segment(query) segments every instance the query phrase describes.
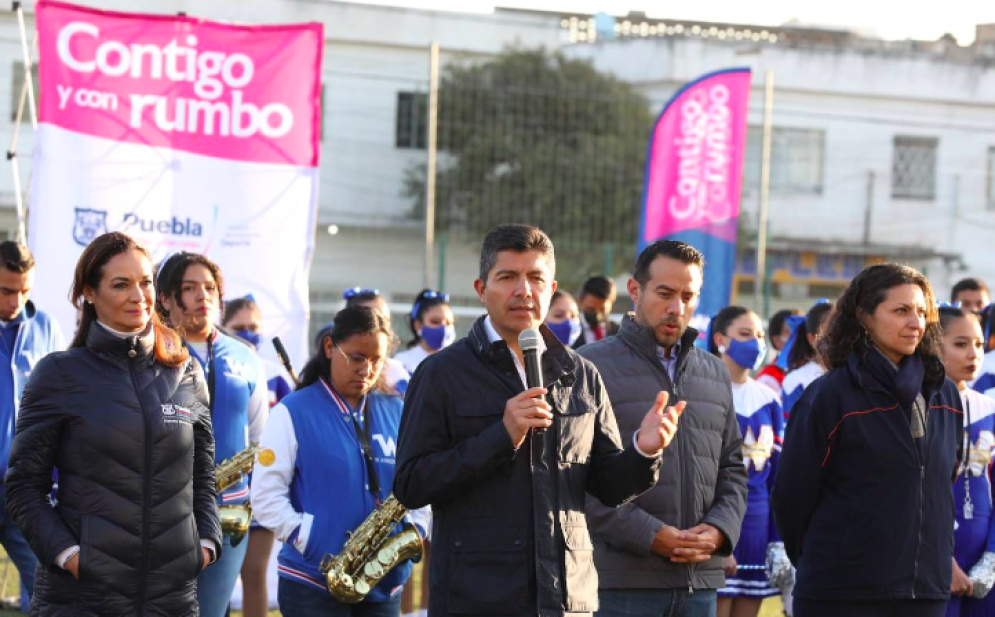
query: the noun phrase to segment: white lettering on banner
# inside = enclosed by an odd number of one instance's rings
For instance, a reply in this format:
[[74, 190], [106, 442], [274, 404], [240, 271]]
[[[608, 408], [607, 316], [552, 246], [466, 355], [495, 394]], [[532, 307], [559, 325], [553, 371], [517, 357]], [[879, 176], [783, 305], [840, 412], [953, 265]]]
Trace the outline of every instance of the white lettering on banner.
[[[191, 82], [198, 99], [169, 96], [129, 94], [130, 112], [129, 124], [132, 128], [141, 129], [150, 111], [155, 127], [163, 131], [250, 138], [260, 133], [267, 138], [279, 138], [289, 134], [294, 124], [293, 114], [287, 105], [276, 102], [260, 105], [244, 101], [244, 94], [239, 89], [248, 85], [256, 74], [252, 58], [242, 53], [229, 54], [219, 51], [199, 51], [197, 36], [190, 34], [185, 37], [185, 47], [174, 39], [161, 48], [153, 44], [133, 43], [127, 45], [118, 41], [100, 41], [100, 30], [95, 25], [84, 22], [73, 22], [61, 28], [57, 40], [57, 53], [63, 64], [74, 71], [82, 73], [98, 73], [115, 78], [127, 76], [133, 79], [166, 79], [176, 82]], [[80, 88], [70, 100], [71, 87], [64, 93], [59, 85], [60, 110], [71, 100], [79, 106], [114, 111], [118, 109], [118, 94]], [[79, 57], [73, 50], [73, 39], [78, 36], [96, 40], [97, 46], [92, 58]], [[224, 93], [226, 85], [231, 90], [230, 101], [218, 100]]]
[[396, 454], [396, 443], [393, 437], [384, 438], [380, 433], [372, 436], [374, 440], [378, 443], [385, 457], [393, 458]]
[[671, 215], [677, 219], [705, 219], [710, 223], [725, 221], [731, 214], [733, 204], [727, 188], [728, 177], [732, 170], [732, 162], [729, 154], [732, 137], [732, 115], [729, 106], [730, 92], [726, 86], [720, 84], [709, 89], [707, 95], [703, 90], [695, 91], [681, 106], [680, 134], [675, 140], [678, 150], [678, 166], [677, 195], [672, 197], [668, 205]]

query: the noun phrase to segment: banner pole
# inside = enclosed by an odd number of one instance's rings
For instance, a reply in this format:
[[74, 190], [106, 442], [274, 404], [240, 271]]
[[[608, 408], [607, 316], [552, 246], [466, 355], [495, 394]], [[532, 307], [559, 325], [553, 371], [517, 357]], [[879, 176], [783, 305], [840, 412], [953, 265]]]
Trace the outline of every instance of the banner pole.
[[[34, 89], [32, 69], [31, 49], [28, 43], [27, 29], [24, 17], [24, 12], [20, 2], [14, 2], [13, 7], [17, 15], [18, 19], [21, 38], [21, 43], [25, 74], [25, 83], [27, 87], [30, 117], [33, 129], [37, 129], [37, 107], [34, 95]], [[34, 38], [31, 46], [34, 47]]]
[[755, 305], [758, 311], [762, 310], [766, 283], [766, 255], [769, 197], [770, 160], [772, 129], [772, 111], [774, 91], [774, 78], [772, 70], [766, 71], [765, 86], [764, 121], [761, 169], [760, 198], [758, 218], [757, 249], [757, 270], [755, 294]]
[[437, 156], [437, 132], [439, 65], [439, 45], [437, 41], [433, 41], [430, 45], [429, 52], [429, 77], [427, 141], [426, 190], [425, 225], [424, 287], [432, 289], [435, 225]]

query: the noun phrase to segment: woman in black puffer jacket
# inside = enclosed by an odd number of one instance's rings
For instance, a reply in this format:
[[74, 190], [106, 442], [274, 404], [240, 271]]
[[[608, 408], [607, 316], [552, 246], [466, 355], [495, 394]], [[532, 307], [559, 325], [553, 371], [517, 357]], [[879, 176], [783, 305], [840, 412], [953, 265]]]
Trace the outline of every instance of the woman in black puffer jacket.
[[[177, 334], [160, 324], [156, 316], [152, 268], [149, 253], [125, 234], [109, 233], [96, 238], [83, 252], [76, 268], [72, 299], [83, 315], [70, 351], [47, 355], [34, 369], [23, 396], [6, 476], [7, 508], [40, 561], [31, 608], [32, 616], [197, 616], [196, 577], [218, 554], [221, 538], [215, 488], [214, 451], [207, 392], [199, 364], [191, 361]], [[53, 507], [49, 499], [54, 468], [58, 470], [57, 504]]]

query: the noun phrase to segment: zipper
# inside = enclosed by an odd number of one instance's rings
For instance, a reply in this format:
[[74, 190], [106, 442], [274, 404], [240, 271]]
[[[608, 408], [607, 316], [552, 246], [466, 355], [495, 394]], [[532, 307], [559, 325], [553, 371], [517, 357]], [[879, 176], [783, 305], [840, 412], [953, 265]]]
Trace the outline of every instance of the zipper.
[[[680, 372], [676, 373], [671, 385], [673, 390], [673, 400], [672, 404], [676, 404], [679, 400], [679, 388], [678, 384], [685, 371], [685, 366], [680, 366]], [[684, 567], [688, 588], [688, 595], [694, 595], [693, 580], [694, 563], [687, 563]], [[684, 451], [684, 440], [681, 439], [681, 432], [679, 429], [676, 437], [677, 439], [682, 462], [686, 463], [690, 460]], [[682, 482], [682, 492], [685, 499], [687, 498], [687, 482]]]
[[[917, 534], [917, 543], [915, 557], [913, 564], [913, 579], [911, 583], [911, 591], [912, 599], [916, 600], [915, 585], [918, 574], [919, 559], [921, 554], [924, 510], [925, 472], [925, 458], [928, 451], [930, 434], [928, 430], [928, 415], [926, 416], [923, 429], [924, 433], [923, 438], [924, 442], [922, 453], [911, 436], [911, 422], [903, 412], [902, 417], [906, 419], [913, 448], [919, 468], [919, 489], [917, 497], [918, 509]], [[898, 401], [890, 392], [879, 387], [874, 387], [870, 390], [880, 392], [892, 400], [897, 408], [903, 411]], [[910, 413], [915, 413], [915, 398]], [[929, 401], [922, 397], [928, 411]]]
[[151, 507], [150, 503], [152, 454], [151, 447], [152, 442], [150, 421], [135, 374], [134, 359], [137, 354], [135, 348], [138, 338], [131, 338], [131, 349], [128, 354], [129, 373], [132, 381], [142, 414], [145, 442], [145, 466], [143, 472], [143, 496], [142, 529], [141, 573], [137, 604], [139, 615], [143, 615], [147, 583], [148, 570], [150, 522], [149, 522]]

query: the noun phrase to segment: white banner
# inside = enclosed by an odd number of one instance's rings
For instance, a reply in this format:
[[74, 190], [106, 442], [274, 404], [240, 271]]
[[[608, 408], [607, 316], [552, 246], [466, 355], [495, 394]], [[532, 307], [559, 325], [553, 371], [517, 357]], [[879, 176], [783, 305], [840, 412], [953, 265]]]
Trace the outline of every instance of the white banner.
[[126, 232], [152, 251], [156, 261], [176, 250], [204, 253], [221, 266], [225, 281], [226, 300], [252, 293], [262, 312], [266, 336], [280, 336], [297, 364], [307, 357], [308, 272], [313, 251], [317, 207], [320, 64], [323, 35], [320, 24], [285, 26], [231, 26], [183, 16], [153, 16], [103, 12], [42, 0], [37, 3], [41, 93], [29, 216], [29, 244], [38, 264], [33, 298], [38, 306], [54, 314], [66, 332], [75, 332], [75, 312], [67, 300], [75, 263], [88, 242], [105, 231]]

